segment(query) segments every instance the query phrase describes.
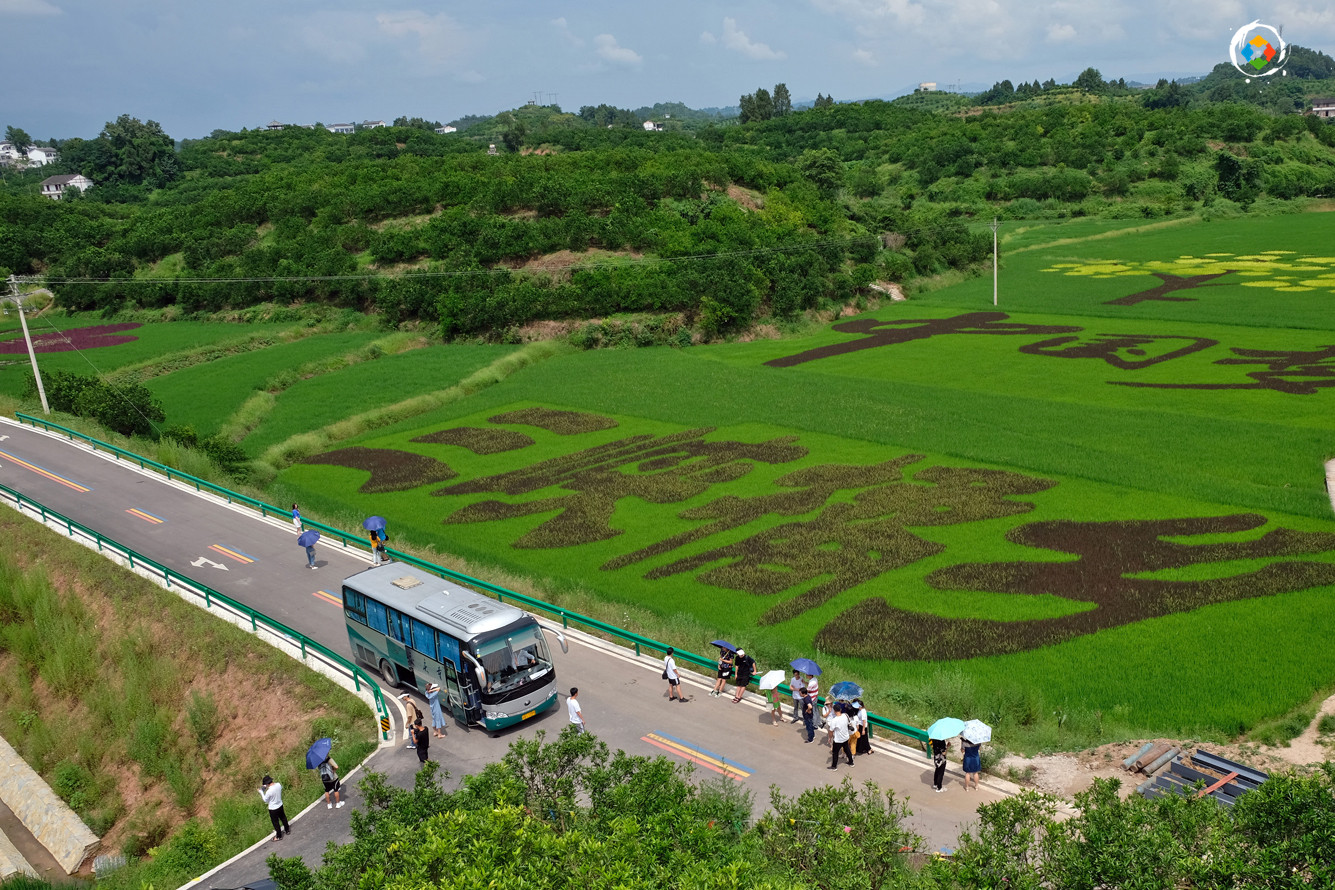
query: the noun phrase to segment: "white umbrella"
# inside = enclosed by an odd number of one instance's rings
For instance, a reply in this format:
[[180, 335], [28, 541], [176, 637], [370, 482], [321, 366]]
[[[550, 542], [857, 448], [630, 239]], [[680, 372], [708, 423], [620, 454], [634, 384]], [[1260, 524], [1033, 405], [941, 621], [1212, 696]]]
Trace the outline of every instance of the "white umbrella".
[[978, 720], [974, 719], [966, 722], [964, 728], [961, 732], [961, 737], [972, 744], [982, 744], [990, 741], [992, 736], [992, 730], [990, 726]]
[[786, 677], [786, 673], [782, 670], [771, 670], [763, 675], [759, 681], [759, 689], [763, 691], [777, 688], [779, 684], [785, 681]]

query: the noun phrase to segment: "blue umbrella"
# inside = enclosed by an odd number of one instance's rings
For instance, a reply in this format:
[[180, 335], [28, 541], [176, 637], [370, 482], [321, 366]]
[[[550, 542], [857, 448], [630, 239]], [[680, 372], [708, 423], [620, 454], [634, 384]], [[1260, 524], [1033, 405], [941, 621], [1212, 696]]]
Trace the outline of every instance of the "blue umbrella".
[[822, 672], [818, 664], [810, 659], [804, 658], [799, 658], [789, 664], [796, 670], [804, 674], [811, 676], [819, 676]]
[[316, 769], [329, 755], [332, 748], [332, 739], [328, 737], [317, 739], [308, 750], [306, 757], [306, 769]]
[[363, 528], [369, 531], [381, 531], [386, 527], [387, 523], [383, 517], [377, 516], [371, 516], [364, 520], [362, 524]]
[[737, 647], [730, 643], [724, 640], [716, 640], [711, 643], [712, 645], [730, 652], [736, 652]]
[[320, 538], [320, 533], [312, 528], [301, 533], [297, 540], [299, 546], [304, 547], [313, 546]]
[[946, 740], [959, 735], [965, 728], [965, 722], [956, 718], [949, 717], [939, 719], [929, 727], [928, 732], [929, 739], [936, 740]]
[[851, 701], [862, 698], [863, 693], [862, 688], [855, 683], [848, 681], [842, 681], [832, 685], [830, 689], [830, 694], [834, 700], [841, 701]]

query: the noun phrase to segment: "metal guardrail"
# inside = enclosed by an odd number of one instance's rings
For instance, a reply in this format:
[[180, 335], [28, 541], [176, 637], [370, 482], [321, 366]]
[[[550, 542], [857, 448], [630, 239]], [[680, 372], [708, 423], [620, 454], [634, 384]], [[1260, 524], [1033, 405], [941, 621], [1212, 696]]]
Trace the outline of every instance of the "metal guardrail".
[[[96, 544], [100, 553], [106, 548], [126, 559], [131, 568], [144, 567], [161, 576], [169, 591], [175, 581], [178, 587], [193, 589], [202, 595], [206, 606], [212, 608], [216, 601], [250, 620], [252, 632], [258, 632], [261, 624], [271, 632], [288, 639], [300, 649], [302, 660], [306, 659], [308, 651], [319, 655], [322, 659], [347, 672], [353, 680], [356, 691], [360, 692], [364, 683], [372, 692], [379, 718], [386, 718], [390, 715], [381, 689], [363, 669], [319, 642], [195, 580], [177, 572], [58, 512], [1, 483], [0, 492], [21, 508], [25, 505], [40, 516], [44, 523], [52, 521], [65, 526], [68, 537], [74, 537], [76, 531]], [[388, 731], [381, 729], [382, 739], [388, 739]]]
[[[543, 601], [438, 565], [392, 548], [386, 551], [398, 560], [495, 596], [502, 602], [509, 600], [531, 611], [537, 611], [560, 619], [563, 629], [573, 623], [629, 644], [639, 656], [645, 650], [663, 654], [669, 645]], [[263, 516], [290, 517], [290, 512], [185, 473], [87, 435], [30, 415], [15, 413], [20, 421], [84, 441], [94, 448], [114, 453], [117, 457], [164, 474], [169, 479], [178, 479], [226, 498], [229, 503], [239, 503], [260, 511]], [[903, 735], [921, 746], [928, 741], [926, 730], [868, 712], [869, 720], [874, 727]], [[341, 540], [343, 545], [370, 548], [369, 539], [359, 535], [349, 535], [341, 530], [303, 517], [303, 527], [314, 527]], [[673, 655], [679, 660], [712, 672], [716, 666], [716, 661], [677, 648]], [[779, 687], [781, 693], [791, 696], [790, 684], [782, 683]]]

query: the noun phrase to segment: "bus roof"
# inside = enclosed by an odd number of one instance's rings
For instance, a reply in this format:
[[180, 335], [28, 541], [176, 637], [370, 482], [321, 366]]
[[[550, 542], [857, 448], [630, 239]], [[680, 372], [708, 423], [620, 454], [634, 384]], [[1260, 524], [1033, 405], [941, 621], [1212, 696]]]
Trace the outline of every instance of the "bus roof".
[[370, 568], [346, 578], [344, 584], [397, 610], [401, 613], [424, 621], [466, 642], [476, 636], [505, 628], [528, 616], [524, 611], [405, 563], [396, 562]]

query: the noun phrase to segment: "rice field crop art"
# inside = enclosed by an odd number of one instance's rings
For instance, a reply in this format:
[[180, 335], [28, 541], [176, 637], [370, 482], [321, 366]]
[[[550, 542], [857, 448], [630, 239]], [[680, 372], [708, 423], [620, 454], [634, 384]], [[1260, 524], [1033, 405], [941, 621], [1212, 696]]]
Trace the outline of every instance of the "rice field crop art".
[[[533, 575], [566, 579], [667, 616], [685, 611], [741, 636], [762, 629], [799, 651], [818, 650], [872, 675], [912, 673], [950, 663], [964, 664], [984, 682], [1009, 682], [1018, 662], [1054, 660], [1073, 670], [1115, 671], [1118, 654], [1140, 627], [1168, 618], [1199, 626], [1164, 649], [1165, 658], [1183, 666], [1210, 660], [1210, 607], [1253, 608], [1264, 625], [1285, 596], [1324, 590], [1326, 628], [1335, 616], [1335, 535], [1307, 519], [1232, 511], [1214, 505], [1002, 468], [973, 465], [951, 458], [765, 425], [684, 428], [624, 415], [606, 415], [553, 405], [516, 404], [369, 441], [358, 461], [338, 452], [315, 456], [284, 474], [293, 489], [336, 491], [363, 509], [385, 515], [413, 537]], [[1121, 703], [1125, 693], [1102, 689], [1108, 708]], [[1056, 677], [1037, 676], [1036, 686], [1061, 685]]]

